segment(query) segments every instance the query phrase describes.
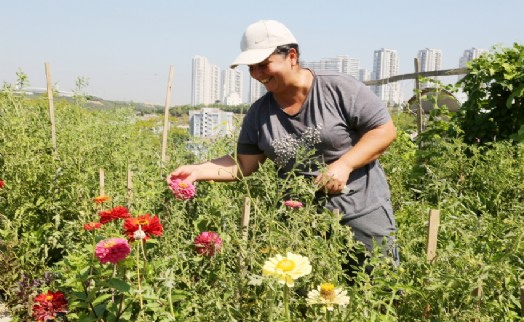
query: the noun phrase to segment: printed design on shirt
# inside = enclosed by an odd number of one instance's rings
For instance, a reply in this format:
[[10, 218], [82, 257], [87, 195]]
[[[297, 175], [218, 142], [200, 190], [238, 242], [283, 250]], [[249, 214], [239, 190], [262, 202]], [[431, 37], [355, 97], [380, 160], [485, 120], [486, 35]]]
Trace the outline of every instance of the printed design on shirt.
[[307, 127], [300, 135], [293, 134], [289, 134], [274, 140], [271, 144], [276, 156], [274, 163], [279, 167], [284, 167], [292, 160], [296, 159], [298, 150], [302, 148], [306, 151], [314, 149], [316, 144], [321, 142], [320, 132], [322, 128], [320, 124], [314, 127]]

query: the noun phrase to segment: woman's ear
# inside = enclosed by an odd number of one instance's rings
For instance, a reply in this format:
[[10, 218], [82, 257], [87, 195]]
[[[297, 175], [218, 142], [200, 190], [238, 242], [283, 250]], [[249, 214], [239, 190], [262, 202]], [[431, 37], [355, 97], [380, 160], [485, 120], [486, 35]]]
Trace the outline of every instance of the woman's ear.
[[288, 56], [290, 59], [292, 63], [292, 66], [294, 66], [298, 64], [298, 56], [297, 52], [295, 48], [290, 48], [288, 52]]

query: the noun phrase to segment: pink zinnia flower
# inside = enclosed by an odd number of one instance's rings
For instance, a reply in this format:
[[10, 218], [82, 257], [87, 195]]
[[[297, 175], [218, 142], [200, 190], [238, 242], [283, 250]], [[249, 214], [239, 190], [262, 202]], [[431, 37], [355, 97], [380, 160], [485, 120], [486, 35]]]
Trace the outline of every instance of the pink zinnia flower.
[[194, 197], [196, 192], [195, 186], [190, 182], [178, 179], [171, 179], [169, 186], [170, 189], [176, 198], [180, 200], [185, 200], [190, 199]]
[[59, 291], [57, 292], [48, 291], [47, 293], [40, 294], [35, 297], [34, 301], [36, 302], [32, 309], [33, 313], [32, 314], [37, 321], [42, 322], [53, 320], [57, 317], [57, 314], [63, 314], [67, 313], [67, 301], [65, 298], [63, 293]]
[[127, 240], [123, 238], [111, 238], [104, 240], [100, 241], [96, 246], [95, 251], [96, 256], [102, 264], [110, 263], [115, 264], [124, 259], [128, 256], [131, 250], [129, 244]]
[[2, 180], [0, 180], [0, 189], [4, 188], [5, 184], [6, 183]]
[[131, 215], [126, 207], [120, 206], [118, 206], [110, 210], [100, 212], [100, 223], [103, 224], [113, 221], [117, 219], [122, 219], [129, 218]]
[[218, 234], [214, 232], [203, 232], [195, 238], [194, 243], [195, 248], [196, 252], [204, 256], [210, 257], [215, 255], [216, 253], [220, 253], [222, 246], [222, 241]]
[[293, 200], [286, 200], [284, 203], [285, 206], [292, 208], [301, 208], [303, 206], [302, 202]]
[[102, 225], [101, 223], [97, 222], [91, 222], [84, 224], [84, 229], [88, 231], [95, 230], [95, 229], [99, 229]]

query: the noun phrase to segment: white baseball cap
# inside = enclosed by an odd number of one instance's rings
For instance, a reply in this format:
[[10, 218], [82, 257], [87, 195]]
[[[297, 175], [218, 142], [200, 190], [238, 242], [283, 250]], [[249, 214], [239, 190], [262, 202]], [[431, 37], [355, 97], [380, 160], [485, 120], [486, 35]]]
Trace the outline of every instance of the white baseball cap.
[[297, 40], [286, 26], [279, 22], [274, 20], [260, 20], [248, 26], [242, 37], [240, 47], [242, 52], [240, 54], [233, 62], [230, 66], [230, 68], [234, 68], [239, 65], [250, 65], [262, 62], [272, 54], [278, 46], [289, 44], [298, 44]]

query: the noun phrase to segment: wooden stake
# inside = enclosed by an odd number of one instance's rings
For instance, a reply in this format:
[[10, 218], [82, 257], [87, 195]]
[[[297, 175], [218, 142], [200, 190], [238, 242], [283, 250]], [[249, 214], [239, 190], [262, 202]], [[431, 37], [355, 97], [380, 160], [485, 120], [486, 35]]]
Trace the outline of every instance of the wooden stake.
[[428, 231], [427, 250], [426, 257], [428, 263], [432, 263], [436, 256], [437, 242], [437, 238], [439, 226], [440, 216], [440, 211], [436, 209], [432, 209], [429, 213], [429, 222]]
[[132, 170], [128, 168], [127, 183], [127, 201], [128, 209], [131, 208], [131, 205], [133, 197], [133, 174]]
[[[429, 213], [428, 237], [427, 244], [426, 258], [428, 263], [432, 263], [436, 256], [437, 243], [437, 239], [440, 219], [440, 211], [437, 209], [431, 209]], [[431, 313], [431, 304], [426, 304], [423, 311], [422, 318], [424, 321], [428, 318]], [[427, 280], [425, 283], [428, 284]]]
[[171, 65], [169, 74], [167, 90], [167, 95], [165, 104], [164, 119], [163, 135], [162, 142], [162, 152], [161, 159], [163, 165], [167, 160], [167, 141], [169, 126], [169, 109], [171, 97], [172, 84], [173, 72], [173, 65]]
[[99, 176], [100, 194], [98, 195], [102, 196], [105, 196], [105, 173], [103, 168], [100, 168], [99, 171]]
[[51, 128], [51, 137], [53, 152], [55, 155], [55, 157], [58, 157], [57, 149], [56, 136], [56, 126], [54, 109], [53, 94], [53, 88], [52, 84], [50, 67], [48, 63], [45, 63], [45, 70], [47, 82], [47, 89], [49, 109]]
[[[476, 310], [480, 315], [480, 305], [482, 297], [483, 292], [482, 285], [482, 281], [479, 279], [477, 283], [478, 286], [472, 291], [472, 296], [476, 297], [477, 302], [476, 305]], [[472, 322], [479, 322], [479, 320], [478, 318], [474, 318], [473, 320], [472, 318]]]
[[524, 286], [521, 286], [520, 291], [520, 295], [521, 311], [521, 317], [524, 317]]

